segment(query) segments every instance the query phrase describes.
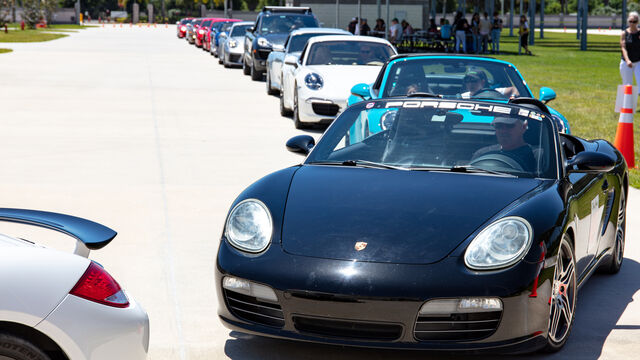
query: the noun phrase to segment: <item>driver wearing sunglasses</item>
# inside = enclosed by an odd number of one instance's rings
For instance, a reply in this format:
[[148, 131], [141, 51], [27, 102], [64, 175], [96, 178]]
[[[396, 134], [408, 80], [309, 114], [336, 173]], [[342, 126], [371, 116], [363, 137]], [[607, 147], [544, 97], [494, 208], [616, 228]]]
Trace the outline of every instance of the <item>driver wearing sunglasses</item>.
[[514, 160], [521, 166], [524, 171], [533, 173], [536, 169], [536, 161], [532, 147], [524, 139], [524, 135], [527, 130], [527, 121], [514, 117], [496, 117], [492, 122], [495, 132], [497, 144], [481, 148], [473, 154], [471, 161], [479, 158], [484, 155], [495, 153], [505, 155]]
[[473, 70], [466, 73], [463, 79], [463, 85], [466, 91], [460, 94], [461, 99], [466, 99], [484, 97], [479, 94], [488, 93], [486, 97], [495, 98], [496, 96], [492, 97], [490, 93], [493, 93], [501, 98], [507, 98], [520, 96], [517, 90], [514, 86], [508, 87], [489, 88], [488, 84], [487, 77], [484, 71], [477, 70]]

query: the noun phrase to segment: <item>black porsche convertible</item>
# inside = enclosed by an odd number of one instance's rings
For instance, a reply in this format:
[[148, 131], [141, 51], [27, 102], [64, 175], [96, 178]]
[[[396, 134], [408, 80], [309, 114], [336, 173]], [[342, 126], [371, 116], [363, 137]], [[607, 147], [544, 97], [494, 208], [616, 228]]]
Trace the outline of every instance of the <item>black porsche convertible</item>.
[[[235, 201], [227, 217], [217, 257], [216, 282], [219, 298], [219, 316], [225, 327], [242, 332], [273, 337], [353, 346], [506, 352], [557, 351], [565, 344], [574, 322], [578, 290], [595, 270], [616, 274], [623, 262], [628, 171], [622, 155], [605, 140], [589, 141], [558, 132], [545, 105], [534, 99], [517, 98], [507, 104], [489, 101], [447, 100], [421, 93], [408, 97], [361, 102], [343, 111], [318, 142], [304, 134], [288, 141], [287, 149], [307, 156], [302, 164], [272, 173], [247, 188]], [[371, 134], [368, 122], [382, 122], [381, 130]]]

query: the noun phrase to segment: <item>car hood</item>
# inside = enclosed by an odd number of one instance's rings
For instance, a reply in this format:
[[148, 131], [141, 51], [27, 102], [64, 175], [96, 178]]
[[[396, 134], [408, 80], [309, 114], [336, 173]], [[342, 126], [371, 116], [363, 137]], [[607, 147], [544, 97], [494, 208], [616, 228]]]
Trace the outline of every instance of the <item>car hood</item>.
[[[297, 255], [333, 259], [392, 263], [427, 264], [440, 261], [476, 230], [502, 209], [541, 184], [541, 180], [470, 174], [376, 169], [311, 165], [304, 166], [295, 173], [290, 186], [283, 220], [282, 245], [285, 252]], [[357, 251], [354, 246], [359, 242], [366, 242], [366, 248]]]
[[328, 94], [332, 97], [347, 99], [353, 86], [358, 83], [370, 83], [374, 81], [380, 71], [380, 66], [335, 65], [313, 65], [305, 67], [305, 71], [301, 71], [299, 77], [299, 83], [304, 83], [304, 77], [310, 73], [316, 73], [321, 75], [324, 81], [323, 88], [319, 91], [324, 94]]
[[260, 36], [266, 38], [269, 42], [275, 45], [283, 45], [285, 42], [288, 35], [288, 33], [275, 33], [271, 34], [267, 34], [263, 35]]

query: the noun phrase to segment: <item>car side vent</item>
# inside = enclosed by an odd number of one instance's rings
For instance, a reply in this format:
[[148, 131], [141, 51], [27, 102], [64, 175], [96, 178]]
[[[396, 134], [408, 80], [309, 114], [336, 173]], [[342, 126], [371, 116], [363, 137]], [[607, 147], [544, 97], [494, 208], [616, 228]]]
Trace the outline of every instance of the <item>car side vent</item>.
[[280, 305], [276, 303], [266, 302], [250, 296], [227, 290], [224, 290], [224, 295], [228, 306], [232, 313], [237, 317], [251, 322], [274, 327], [282, 327], [285, 325], [283, 312]]
[[457, 313], [447, 317], [443, 317], [421, 316], [417, 318], [414, 334], [415, 338], [420, 341], [466, 341], [482, 339], [489, 336], [495, 332], [498, 327], [501, 317], [503, 311], [495, 311], [493, 312], [469, 313]]

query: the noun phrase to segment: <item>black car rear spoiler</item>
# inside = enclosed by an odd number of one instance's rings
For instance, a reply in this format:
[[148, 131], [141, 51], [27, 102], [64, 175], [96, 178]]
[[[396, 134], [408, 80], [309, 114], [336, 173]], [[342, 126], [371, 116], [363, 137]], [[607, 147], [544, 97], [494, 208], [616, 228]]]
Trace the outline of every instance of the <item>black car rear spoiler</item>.
[[42, 227], [63, 233], [76, 239], [76, 246], [74, 253], [81, 256], [88, 257], [90, 250], [98, 250], [110, 243], [117, 234], [114, 230], [92, 221], [77, 217], [57, 213], [33, 210], [6, 208], [0, 208], [0, 221], [18, 223]]

